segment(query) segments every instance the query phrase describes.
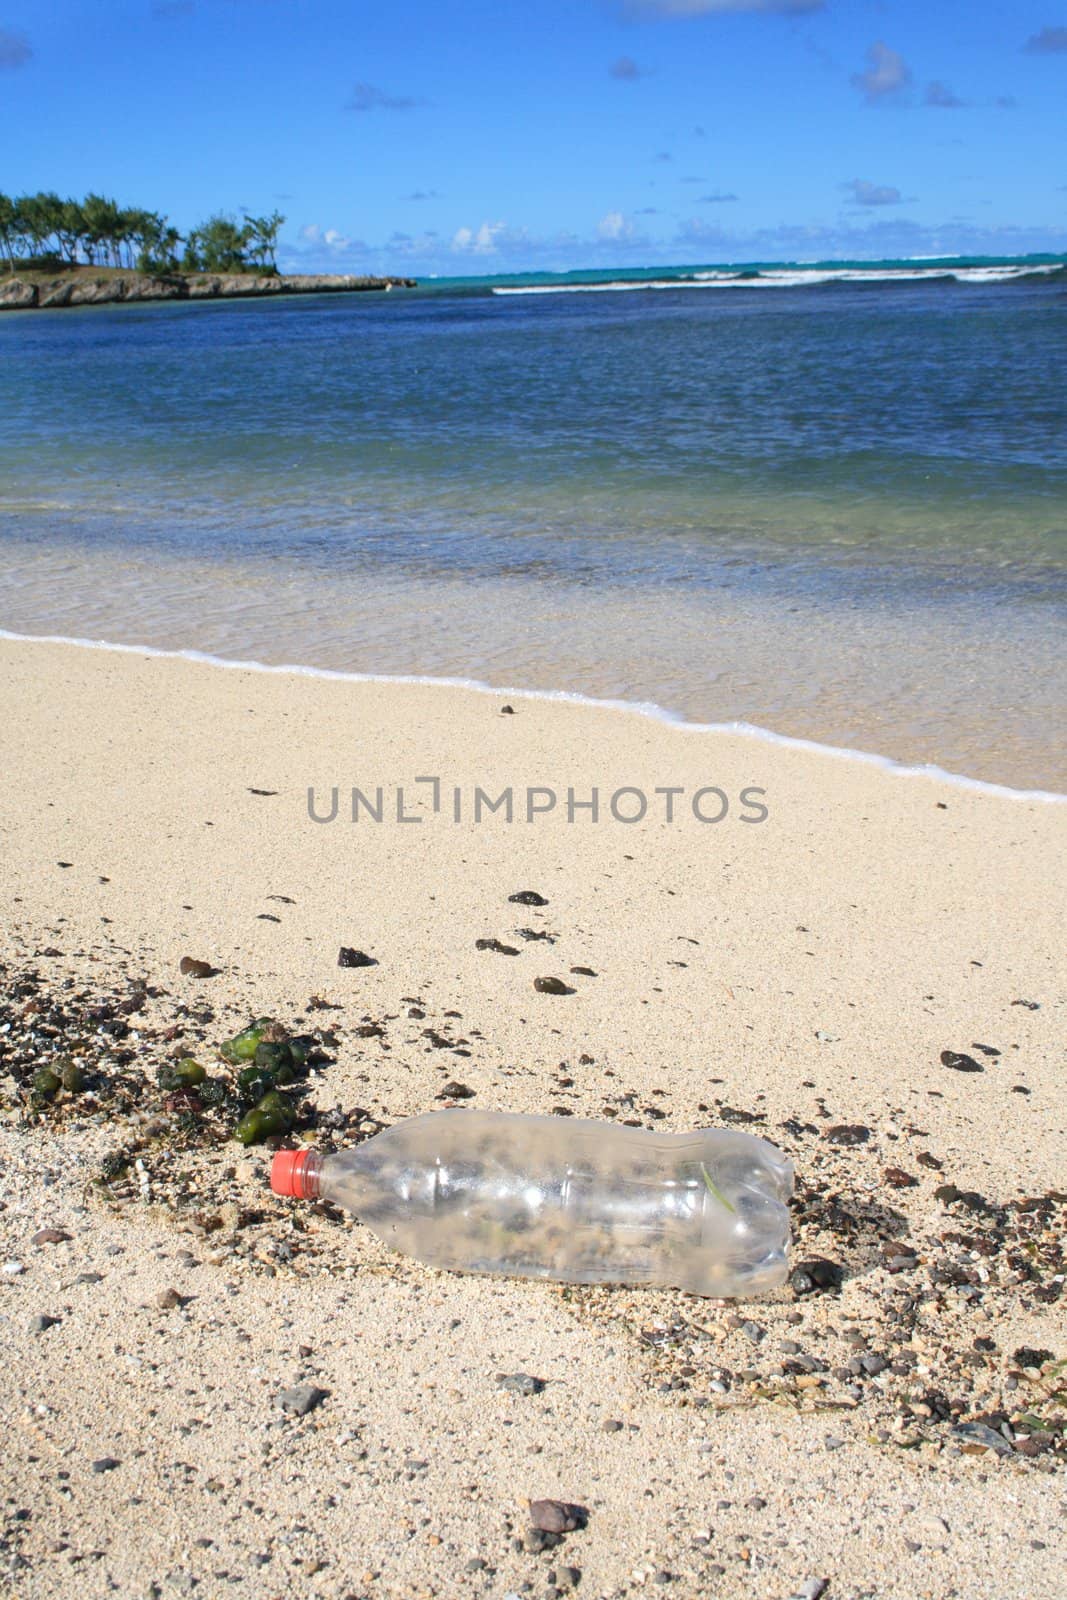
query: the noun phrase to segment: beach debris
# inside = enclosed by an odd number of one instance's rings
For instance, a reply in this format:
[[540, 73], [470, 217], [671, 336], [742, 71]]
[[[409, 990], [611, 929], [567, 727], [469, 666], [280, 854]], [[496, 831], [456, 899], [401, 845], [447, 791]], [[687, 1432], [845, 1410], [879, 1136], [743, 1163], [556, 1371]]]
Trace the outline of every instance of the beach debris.
[[919, 1180], [902, 1169], [897, 1167], [890, 1167], [883, 1172], [883, 1181], [893, 1188], [904, 1189], [918, 1186]]
[[328, 1391], [311, 1384], [300, 1384], [280, 1391], [277, 1397], [277, 1402], [284, 1411], [299, 1416], [305, 1416], [318, 1407], [330, 1395]]
[[871, 1129], [865, 1125], [855, 1124], [840, 1124], [829, 1127], [822, 1135], [829, 1143], [846, 1146], [856, 1146], [867, 1143], [871, 1136]]
[[536, 978], [533, 982], [533, 987], [537, 992], [557, 996], [570, 995], [576, 992], [574, 988], [568, 985], [558, 978], [550, 976]]
[[263, 1142], [269, 1138], [282, 1136], [292, 1130], [295, 1120], [295, 1111], [291, 1101], [275, 1089], [271, 1089], [238, 1122], [234, 1136], [245, 1146]]
[[72, 1239], [72, 1235], [63, 1229], [52, 1227], [45, 1227], [31, 1235], [30, 1244], [37, 1246], [67, 1242]]
[[590, 977], [595, 977], [598, 975], [595, 970], [587, 966], [578, 965], [570, 967], [570, 972], [575, 975]]
[[68, 1057], [56, 1057], [54, 1065], [59, 1071], [62, 1087], [68, 1094], [79, 1094], [85, 1089], [85, 1076], [82, 1068], [79, 1063]]
[[450, 1079], [442, 1088], [436, 1098], [440, 1100], [449, 1099], [453, 1100], [460, 1099], [468, 1099], [474, 1097], [476, 1091], [465, 1084]]
[[45, 1098], [50, 1098], [59, 1092], [62, 1082], [60, 1075], [51, 1067], [38, 1068], [32, 1079], [32, 1085], [34, 1093]]
[[532, 890], [525, 890], [508, 895], [508, 902], [531, 907], [543, 907], [549, 904], [548, 900], [537, 892]]
[[538, 941], [552, 944], [556, 942], [556, 936], [544, 930], [537, 930], [529, 928], [520, 928], [515, 930], [517, 936], [528, 942]]
[[293, 898], [283, 894], [272, 893], [264, 897], [269, 901], [277, 902], [288, 905], [293, 905], [297, 903]]
[[179, 968], [181, 975], [204, 979], [219, 975], [220, 969], [214, 966], [210, 962], [186, 955], [180, 959]]
[[520, 953], [517, 948], [506, 944], [495, 938], [480, 938], [475, 941], [475, 949], [480, 950], [487, 950], [510, 956], [516, 956]]
[[497, 1388], [529, 1397], [541, 1393], [545, 1387], [545, 1380], [523, 1372], [512, 1374], [496, 1373], [496, 1380]]
[[968, 1421], [957, 1424], [954, 1430], [954, 1435], [963, 1449], [971, 1453], [982, 1453], [990, 1451], [999, 1456], [1008, 1456], [1013, 1453], [1012, 1446], [1002, 1434], [981, 1421]]
[[191, 1088], [203, 1083], [207, 1076], [206, 1069], [192, 1057], [187, 1057], [174, 1064], [165, 1064], [158, 1069], [157, 1078], [161, 1088], [168, 1090]]
[[248, 792], [253, 795], [269, 797], [275, 796], [280, 792], [268, 789], [253, 787], [248, 787]]
[[545, 1533], [564, 1534], [584, 1527], [588, 1519], [588, 1510], [579, 1504], [546, 1498], [529, 1501], [528, 1508], [529, 1521], [532, 1528]]
[[350, 947], [340, 947], [337, 964], [343, 968], [359, 968], [375, 966], [379, 963], [372, 957], [360, 950]]
[[969, 1054], [954, 1051], [945, 1049], [940, 1054], [940, 1062], [946, 1067], [952, 1070], [968, 1073], [980, 1073], [984, 1071], [984, 1067]]
[[843, 1267], [825, 1258], [813, 1257], [799, 1263], [790, 1273], [789, 1282], [796, 1296], [801, 1297], [821, 1291], [826, 1292], [838, 1289], [843, 1279]]
[[1031, 1011], [1035, 1011], [1040, 1009], [1040, 1003], [1025, 999], [1017, 998], [1010, 1002], [1011, 1005], [1021, 1007]]
[[1028, 1369], [1041, 1369], [1045, 1364], [1054, 1360], [1054, 1354], [1050, 1349], [1019, 1346], [1013, 1353], [1013, 1360], [1021, 1367]]

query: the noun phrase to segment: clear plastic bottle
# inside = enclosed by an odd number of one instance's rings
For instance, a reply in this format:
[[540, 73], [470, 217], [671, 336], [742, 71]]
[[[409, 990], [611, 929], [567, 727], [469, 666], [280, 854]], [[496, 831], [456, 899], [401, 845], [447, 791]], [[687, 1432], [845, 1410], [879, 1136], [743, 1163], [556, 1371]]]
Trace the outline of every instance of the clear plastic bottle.
[[772, 1289], [786, 1278], [793, 1165], [783, 1153], [761, 1138], [723, 1128], [667, 1134], [598, 1121], [454, 1109], [415, 1116], [346, 1151], [328, 1155], [311, 1149], [278, 1152], [273, 1161], [270, 1185], [279, 1194], [311, 1199], [319, 1197], [355, 1212], [385, 1243], [431, 1266], [448, 1269], [582, 1283], [601, 1282], [669, 1286], [706, 1296], [747, 1297]]

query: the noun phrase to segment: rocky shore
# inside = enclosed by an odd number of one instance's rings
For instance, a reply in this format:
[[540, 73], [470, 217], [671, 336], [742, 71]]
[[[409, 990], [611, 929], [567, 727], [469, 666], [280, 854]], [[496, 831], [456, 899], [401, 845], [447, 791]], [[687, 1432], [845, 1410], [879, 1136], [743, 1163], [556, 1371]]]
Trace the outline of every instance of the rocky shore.
[[137, 273], [77, 271], [53, 275], [27, 274], [0, 280], [0, 310], [50, 309], [77, 306], [185, 300], [205, 300], [374, 291], [416, 287], [418, 281], [412, 278], [314, 274], [287, 275], [211, 274], [152, 276]]

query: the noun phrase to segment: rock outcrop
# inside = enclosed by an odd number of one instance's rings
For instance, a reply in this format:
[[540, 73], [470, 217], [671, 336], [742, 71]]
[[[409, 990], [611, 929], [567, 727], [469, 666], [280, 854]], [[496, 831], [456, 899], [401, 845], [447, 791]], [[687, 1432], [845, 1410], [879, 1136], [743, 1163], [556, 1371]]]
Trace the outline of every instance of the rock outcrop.
[[197, 300], [349, 292], [386, 291], [398, 287], [416, 287], [417, 280], [407, 278], [328, 275], [271, 276], [246, 274], [224, 275], [201, 274], [155, 277], [131, 272], [104, 276], [87, 270], [49, 277], [0, 279], [0, 309], [39, 309], [124, 303], [145, 303], [169, 300]]

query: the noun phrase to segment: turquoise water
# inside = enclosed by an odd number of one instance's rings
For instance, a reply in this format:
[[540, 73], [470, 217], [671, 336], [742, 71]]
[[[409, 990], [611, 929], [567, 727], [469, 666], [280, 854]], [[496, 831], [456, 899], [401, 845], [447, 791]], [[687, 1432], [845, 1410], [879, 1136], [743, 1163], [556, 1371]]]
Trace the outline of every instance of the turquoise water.
[[[734, 717], [994, 776], [1048, 782], [1048, 735], [1063, 699], [1061, 642], [1067, 584], [1067, 397], [1062, 373], [1067, 297], [1064, 266], [1045, 261], [778, 266], [693, 269], [593, 275], [442, 283], [390, 294], [8, 314], [0, 323], [0, 625], [372, 671], [431, 672], [653, 700], [702, 721]], [[877, 671], [854, 646], [863, 638], [881, 657]]]

